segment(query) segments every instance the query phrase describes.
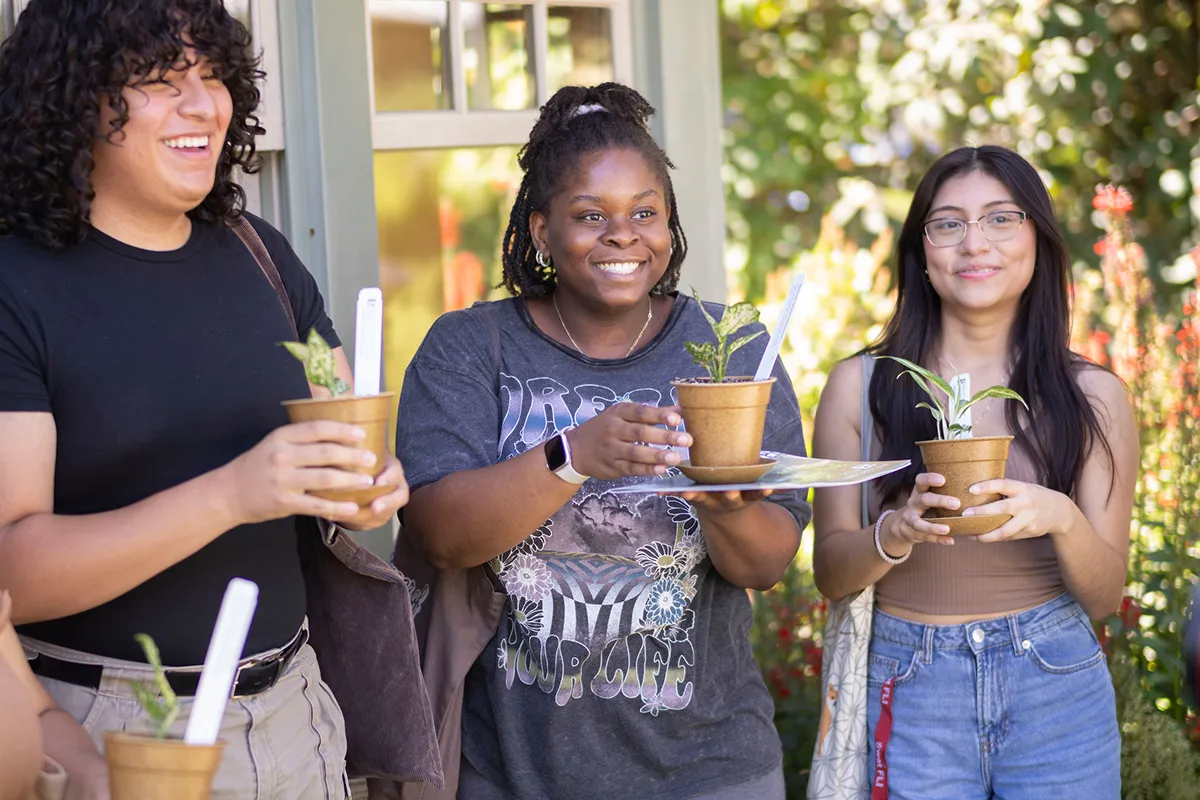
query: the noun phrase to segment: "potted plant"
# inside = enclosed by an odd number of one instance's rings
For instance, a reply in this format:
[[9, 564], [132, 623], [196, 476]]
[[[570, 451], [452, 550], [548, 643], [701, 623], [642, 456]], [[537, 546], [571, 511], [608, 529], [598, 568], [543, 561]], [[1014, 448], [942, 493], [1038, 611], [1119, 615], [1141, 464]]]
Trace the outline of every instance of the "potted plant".
[[137, 681], [131, 683], [137, 699], [147, 714], [152, 729], [147, 736], [124, 732], [111, 732], [104, 734], [105, 756], [110, 771], [110, 789], [112, 800], [206, 800], [209, 796], [212, 780], [220, 761], [224, 743], [218, 742], [210, 746], [188, 745], [178, 738], [168, 738], [168, 733], [180, 710], [179, 701], [166, 679], [158, 650], [153, 640], [144, 633], [136, 637], [154, 671], [153, 684]]
[[[719, 321], [710, 316], [693, 288], [693, 297], [712, 328], [716, 342], [686, 342], [685, 346], [695, 362], [705, 369], [707, 377], [672, 380], [686, 429], [693, 439], [688, 466], [706, 468], [744, 467], [757, 469], [765, 465], [760, 455], [766, 411], [775, 377], [756, 382], [752, 376], [727, 376], [727, 369], [732, 354], [766, 331], [760, 331], [734, 339], [733, 335], [746, 326], [758, 321], [758, 311], [751, 303], [741, 302], [727, 306]], [[724, 482], [727, 476], [714, 476], [712, 482]], [[766, 462], [764, 472], [771, 466]], [[696, 480], [704, 480], [689, 473]]]
[[[962, 510], [1000, 500], [999, 494], [969, 494], [969, 487], [984, 481], [1004, 478], [1012, 436], [972, 437], [972, 426], [963, 420], [966, 412], [982, 400], [992, 398], [1018, 401], [1028, 410], [1028, 405], [1018, 393], [1004, 386], [992, 386], [966, 397], [939, 375], [903, 358], [883, 356], [898, 363], [904, 368], [898, 377], [910, 376], [928, 396], [933, 403], [920, 402], [916, 407], [928, 409], [937, 424], [938, 439], [917, 442], [927, 471], [943, 475], [946, 484], [931, 489], [934, 493], [952, 496], [959, 500], [960, 506], [955, 510], [936, 508], [929, 510], [928, 515], [950, 525], [953, 532], [967, 532], [967, 526], [976, 529], [969, 532], [984, 533], [999, 527], [1008, 517], [999, 514], [986, 517], [961, 517]], [[963, 520], [962, 531], [947, 520]]]
[[[388, 450], [388, 423], [395, 392], [390, 392], [361, 396], [353, 395], [345, 381], [337, 378], [333, 351], [327, 343], [314, 328], [309, 332], [306, 343], [292, 342], [281, 343], [302, 363], [309, 383], [329, 390], [330, 396], [292, 400], [283, 402], [292, 423], [316, 420], [333, 420], [355, 425], [363, 429], [367, 434], [361, 446], [376, 455], [375, 465], [354, 468], [359, 472], [375, 477], [383, 470]], [[311, 494], [330, 500], [354, 502], [361, 506], [369, 505], [371, 501], [391, 490], [386, 486], [371, 486], [360, 489], [316, 491]]]

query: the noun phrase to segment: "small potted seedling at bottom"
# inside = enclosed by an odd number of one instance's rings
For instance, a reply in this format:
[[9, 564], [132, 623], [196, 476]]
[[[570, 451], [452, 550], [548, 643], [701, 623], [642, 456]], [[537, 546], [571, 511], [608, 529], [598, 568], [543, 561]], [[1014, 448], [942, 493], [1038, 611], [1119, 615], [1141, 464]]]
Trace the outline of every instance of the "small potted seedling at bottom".
[[955, 510], [939, 508], [930, 509], [928, 515], [943, 521], [947, 519], [961, 519], [962, 510], [1000, 500], [1000, 494], [970, 494], [969, 487], [985, 481], [1004, 478], [1012, 436], [974, 437], [966, 415], [973, 406], [989, 398], [1017, 401], [1028, 410], [1025, 400], [1016, 392], [1004, 386], [991, 386], [969, 396], [959, 392], [947, 381], [935, 373], [903, 358], [883, 356], [898, 363], [904, 368], [897, 377], [910, 377], [928, 396], [933, 404], [923, 402], [916, 405], [931, 412], [937, 425], [938, 435], [936, 439], [917, 442], [927, 471], [943, 475], [946, 484], [930, 489], [934, 493], [956, 497], [961, 505]]
[[758, 321], [758, 311], [751, 303], [742, 302], [727, 306], [719, 321], [710, 315], [693, 288], [693, 297], [712, 329], [715, 342], [686, 342], [685, 346], [695, 362], [704, 368], [708, 377], [680, 378], [672, 381], [687, 431], [694, 439], [689, 451], [691, 467], [745, 467], [761, 464], [760, 454], [766, 413], [775, 377], [756, 382], [752, 376], [727, 376], [727, 370], [732, 354], [762, 334], [765, 330], [734, 338], [741, 329]]
[[[366, 437], [359, 446], [375, 454], [375, 465], [356, 467], [355, 471], [375, 477], [384, 469], [388, 450], [388, 424], [395, 392], [387, 392], [371, 395], [353, 395], [347, 383], [336, 376], [336, 366], [332, 349], [314, 328], [309, 333], [305, 343], [287, 342], [282, 343], [293, 356], [303, 364], [308, 382], [328, 390], [329, 396], [291, 400], [283, 402], [292, 423], [319, 420], [332, 420], [354, 425], [364, 430]], [[353, 502], [363, 506], [394, 488], [387, 486], [370, 486], [360, 489], [313, 491], [314, 495], [330, 500]]]
[[154, 641], [146, 633], [135, 636], [155, 674], [152, 682], [132, 681], [131, 686], [147, 716], [150, 730], [145, 733], [111, 732], [104, 734], [105, 757], [109, 767], [111, 800], [208, 800], [213, 777], [219, 765], [224, 742], [206, 746], [184, 744], [181, 738], [171, 736], [170, 731], [180, 712], [180, 702], [168, 682]]

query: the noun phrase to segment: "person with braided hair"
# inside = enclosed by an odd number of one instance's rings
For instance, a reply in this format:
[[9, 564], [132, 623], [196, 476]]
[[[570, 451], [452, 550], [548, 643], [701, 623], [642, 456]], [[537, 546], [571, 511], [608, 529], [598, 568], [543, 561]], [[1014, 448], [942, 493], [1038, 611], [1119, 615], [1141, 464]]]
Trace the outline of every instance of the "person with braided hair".
[[[796, 553], [811, 511], [799, 493], [615, 494], [610, 490], [674, 470], [690, 441], [672, 397], [671, 379], [699, 375], [683, 344], [712, 338], [698, 303], [675, 290], [687, 249], [670, 177], [671, 163], [647, 130], [653, 108], [631, 88], [610, 83], [561, 89], [545, 105], [518, 160], [524, 174], [503, 241], [503, 285], [513, 297], [446, 314], [435, 323], [407, 371], [400, 402], [397, 447], [413, 490], [403, 518], [406, 540], [441, 571], [431, 606], [446, 599], [445, 585], [471, 586], [476, 609], [494, 599], [485, 633], [461, 661], [464, 674], [442, 674], [436, 680], [461, 687], [461, 727], [443, 721], [439, 729], [461, 737], [461, 760], [443, 744], [443, 759], [459, 767], [458, 798], [783, 798], [781, 745], [773, 724], [773, 706], [747, 640], [752, 618], [746, 589], [774, 586]], [[793, 453], [805, 452], [798, 404], [787, 374], [778, 366], [763, 447]], [[763, 337], [733, 355], [732, 374], [752, 374], [766, 344]], [[465, 649], [471, 634], [461, 626], [455, 634]]]

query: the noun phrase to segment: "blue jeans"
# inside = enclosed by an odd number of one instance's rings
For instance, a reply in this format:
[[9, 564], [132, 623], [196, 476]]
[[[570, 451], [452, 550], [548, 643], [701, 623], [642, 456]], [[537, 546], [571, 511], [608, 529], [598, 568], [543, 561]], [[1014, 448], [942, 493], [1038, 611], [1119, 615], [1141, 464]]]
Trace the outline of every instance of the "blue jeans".
[[1020, 800], [1084, 798], [1091, 800], [1120, 800], [1120, 743], [1113, 688], [1102, 650], [1083, 610], [1066, 594], [1034, 608], [1006, 617], [960, 625], [927, 625], [909, 621], [875, 610], [868, 676], [868, 722], [873, 754], [883, 683], [892, 678], [892, 727], [886, 749], [889, 795], [893, 800], [969, 800], [989, 798]]

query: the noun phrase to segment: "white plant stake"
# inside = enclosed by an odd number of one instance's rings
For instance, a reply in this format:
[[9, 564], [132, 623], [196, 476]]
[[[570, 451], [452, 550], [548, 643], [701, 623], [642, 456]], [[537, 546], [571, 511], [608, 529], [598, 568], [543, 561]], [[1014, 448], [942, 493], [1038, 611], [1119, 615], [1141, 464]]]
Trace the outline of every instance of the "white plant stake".
[[[968, 373], [961, 373], [953, 376], [950, 380], [950, 384], [954, 391], [951, 400], [953, 406], [962, 406], [970, 397], [970, 377]], [[972, 438], [972, 409], [968, 406], [960, 413], [957, 422], [966, 432], [955, 438]]]
[[227, 586], [207, 652], [183, 742], [190, 745], [209, 746], [216, 742], [227, 703], [230, 699], [238, 665], [256, 607], [259, 590], [255, 583], [241, 578], [233, 578]]
[[358, 296], [356, 315], [355, 358], [354, 366], [355, 386], [355, 394], [359, 396], [377, 395], [380, 391], [381, 379], [383, 308], [383, 299], [381, 290], [376, 287], [362, 289]]

